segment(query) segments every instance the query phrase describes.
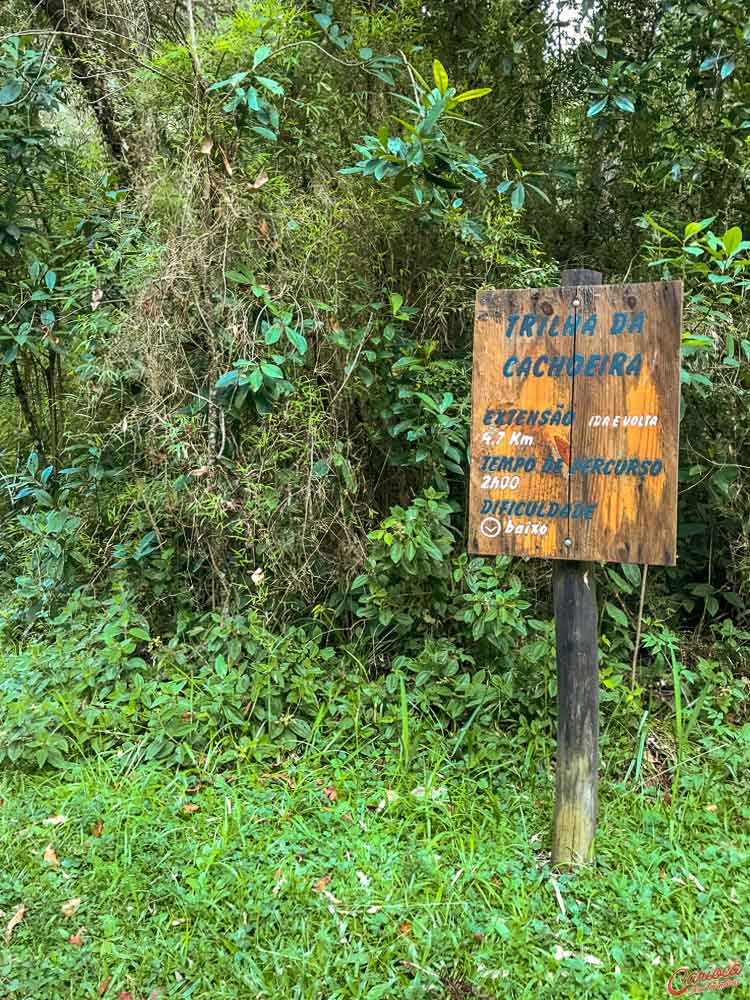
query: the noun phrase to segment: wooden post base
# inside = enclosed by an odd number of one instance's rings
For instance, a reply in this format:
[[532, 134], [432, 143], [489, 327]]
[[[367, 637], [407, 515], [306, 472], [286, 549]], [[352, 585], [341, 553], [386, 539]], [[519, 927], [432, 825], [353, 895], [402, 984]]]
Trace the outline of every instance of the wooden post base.
[[552, 864], [560, 866], [576, 866], [592, 861], [597, 812], [599, 714], [598, 709], [598, 667], [597, 608], [593, 563], [555, 561], [553, 568], [553, 591], [556, 628], [558, 721], [556, 791]]

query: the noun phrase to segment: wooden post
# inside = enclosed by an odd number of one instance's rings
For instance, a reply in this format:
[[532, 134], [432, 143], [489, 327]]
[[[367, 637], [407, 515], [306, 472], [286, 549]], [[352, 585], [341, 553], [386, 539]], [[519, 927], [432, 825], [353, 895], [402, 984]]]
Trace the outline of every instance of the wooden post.
[[[593, 563], [555, 560], [553, 566], [553, 596], [556, 636], [557, 682], [557, 744], [556, 791], [552, 865], [567, 866], [586, 864], [592, 860], [597, 817], [598, 751], [599, 730], [598, 619]], [[602, 284], [602, 273], [585, 269], [563, 271], [562, 286]]]
[[552, 859], [557, 866], [584, 864], [592, 860], [597, 813], [598, 717], [598, 644], [594, 565], [601, 561], [666, 565], [675, 564], [681, 311], [681, 281], [603, 285], [601, 273], [588, 270], [565, 271], [558, 288], [478, 289], [476, 301], [472, 390], [471, 462], [468, 549], [475, 555], [527, 557], [552, 560], [558, 688], [556, 799]]

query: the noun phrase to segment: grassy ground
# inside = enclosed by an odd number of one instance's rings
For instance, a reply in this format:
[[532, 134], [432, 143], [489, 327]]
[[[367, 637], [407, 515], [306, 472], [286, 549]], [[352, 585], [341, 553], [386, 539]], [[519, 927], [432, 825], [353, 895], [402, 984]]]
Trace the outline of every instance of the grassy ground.
[[[512, 768], [518, 749], [490, 768], [447, 762], [437, 737], [407, 763], [393, 747], [319, 751], [267, 771], [255, 764], [229, 773], [178, 774], [150, 765], [127, 770], [115, 761], [99, 762], [58, 775], [6, 774], [0, 781], [0, 906], [4, 928], [22, 904], [26, 909], [0, 953], [1, 1000], [188, 998], [195, 1000], [468, 997], [645, 998], [666, 996], [666, 977], [679, 964], [702, 967], [750, 958], [750, 818], [746, 732], [726, 745], [698, 746], [675, 798], [639, 783], [617, 783], [605, 760], [597, 866], [587, 872], [551, 878], [547, 854], [553, 778], [539, 771], [523, 776]], [[748, 974], [730, 996], [750, 996]]]

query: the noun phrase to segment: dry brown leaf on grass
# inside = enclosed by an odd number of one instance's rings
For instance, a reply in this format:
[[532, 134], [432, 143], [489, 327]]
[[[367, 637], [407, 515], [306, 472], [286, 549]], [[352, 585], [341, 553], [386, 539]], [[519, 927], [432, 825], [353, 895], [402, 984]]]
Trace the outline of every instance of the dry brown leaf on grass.
[[61, 814], [58, 814], [48, 817], [43, 821], [43, 825], [57, 826], [67, 822], [67, 817]]
[[101, 288], [97, 288], [92, 291], [90, 303], [91, 311], [95, 311], [100, 305], [102, 301], [103, 297], [103, 291]]
[[68, 918], [74, 915], [78, 909], [82, 901], [80, 897], [76, 897], [67, 901], [61, 905], [61, 912], [64, 917]]
[[327, 890], [323, 890], [321, 894], [324, 898], [328, 899], [334, 906], [341, 906], [341, 901], [334, 894]]
[[190, 815], [196, 813], [200, 808], [199, 804], [194, 803], [185, 803], [181, 808], [181, 812], [186, 815]]
[[336, 802], [338, 799], [338, 795], [336, 789], [332, 786], [327, 786], [324, 792], [325, 797], [331, 802]]
[[278, 867], [276, 874], [277, 881], [274, 886], [272, 890], [273, 895], [278, 895], [283, 887], [287, 882], [287, 880], [282, 869]]
[[98, 988], [98, 995], [102, 997], [107, 990], [111, 982], [112, 978], [111, 976], [107, 976], [100, 984]]
[[200, 152], [205, 155], [210, 155], [214, 145], [213, 139], [209, 136], [205, 136], [201, 143], [200, 148]]
[[248, 185], [251, 190], [258, 190], [264, 186], [269, 180], [269, 176], [265, 170], [261, 170], [261, 171], [253, 182]]
[[282, 781], [293, 791], [295, 788], [295, 784], [293, 779], [285, 772], [268, 772], [261, 774], [260, 779], [261, 782], [265, 780], [274, 779]]
[[11, 936], [15, 928], [22, 920], [26, 911], [25, 905], [21, 904], [11, 918], [6, 927], [4, 938], [4, 942], [6, 945], [10, 943]]
[[101, 837], [103, 830], [104, 825], [102, 820], [98, 818], [93, 824], [91, 830], [91, 835], [96, 838]]
[[313, 887], [313, 891], [320, 893], [325, 889], [332, 880], [332, 874], [327, 874], [314, 883]]
[[232, 167], [224, 150], [223, 147], [219, 146], [220, 151], [222, 156], [224, 168], [228, 176], [232, 177], [234, 172]]
[[59, 866], [59, 861], [53, 846], [50, 842], [45, 849], [43, 855], [43, 860], [51, 865], [55, 867]]
[[408, 921], [403, 921], [398, 928], [398, 933], [401, 935], [408, 935], [412, 928], [412, 924]]
[[81, 928], [74, 934], [70, 935], [68, 939], [68, 943], [75, 946], [80, 947], [83, 945], [83, 933], [86, 928]]

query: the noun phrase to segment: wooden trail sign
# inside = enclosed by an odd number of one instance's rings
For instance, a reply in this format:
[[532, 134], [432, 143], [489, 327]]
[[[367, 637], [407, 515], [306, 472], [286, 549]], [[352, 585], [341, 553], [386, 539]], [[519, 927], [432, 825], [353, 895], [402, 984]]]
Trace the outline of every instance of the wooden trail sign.
[[605, 561], [673, 565], [676, 560], [676, 520], [682, 282], [674, 281], [644, 284], [580, 285], [541, 289], [481, 290], [476, 297], [471, 452], [469, 547], [474, 554], [529, 556], [562, 560]]

